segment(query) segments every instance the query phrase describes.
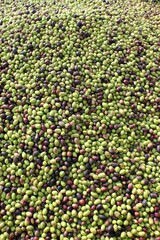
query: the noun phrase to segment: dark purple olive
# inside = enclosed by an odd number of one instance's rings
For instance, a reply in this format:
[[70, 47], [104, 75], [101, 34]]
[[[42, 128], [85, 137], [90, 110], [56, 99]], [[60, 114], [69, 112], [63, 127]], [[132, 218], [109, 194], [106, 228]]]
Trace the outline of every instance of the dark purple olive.
[[78, 200], [82, 199], [82, 194], [80, 193], [76, 193], [76, 197]]
[[106, 216], [101, 214], [100, 216], [99, 214], [99, 217], [100, 219], [105, 221], [106, 219], [107, 221], [107, 217]]
[[106, 229], [107, 232], [109, 233], [113, 233], [114, 231], [113, 225], [111, 223]]
[[150, 194], [151, 198], [157, 198], [158, 197], [158, 193], [154, 192], [153, 192]]
[[156, 148], [159, 153], [160, 153], [160, 145], [158, 145], [157, 148]]
[[98, 210], [104, 209], [103, 208], [102, 204], [98, 204], [96, 207], [97, 211]]

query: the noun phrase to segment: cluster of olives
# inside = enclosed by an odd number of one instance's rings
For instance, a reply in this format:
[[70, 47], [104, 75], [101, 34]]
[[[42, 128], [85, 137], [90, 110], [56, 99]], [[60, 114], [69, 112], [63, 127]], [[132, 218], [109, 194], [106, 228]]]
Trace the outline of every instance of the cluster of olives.
[[104, 1], [100, 0], [41, 1], [31, 0], [18, 1], [8, 0], [0, 2], [0, 240], [122, 240], [160, 240], [160, 64], [160, 27], [159, 23], [160, 9], [160, 4], [137, 0]]

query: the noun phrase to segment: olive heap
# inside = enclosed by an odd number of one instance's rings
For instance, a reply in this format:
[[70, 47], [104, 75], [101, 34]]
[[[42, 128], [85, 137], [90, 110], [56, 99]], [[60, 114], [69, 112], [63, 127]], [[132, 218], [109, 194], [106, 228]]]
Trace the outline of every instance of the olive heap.
[[160, 4], [149, 1], [132, 0], [106, 1], [96, 0], [44, 1], [32, 0], [17, 1], [8, 0], [0, 2], [0, 158], [0, 240], [122, 240], [160, 240], [160, 60]]

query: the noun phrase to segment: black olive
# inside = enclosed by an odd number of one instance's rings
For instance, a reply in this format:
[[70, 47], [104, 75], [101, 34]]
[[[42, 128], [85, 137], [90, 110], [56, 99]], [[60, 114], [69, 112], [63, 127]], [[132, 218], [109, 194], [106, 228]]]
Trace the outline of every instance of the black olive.
[[154, 192], [150, 194], [150, 197], [153, 198], [157, 198], [158, 197], [158, 193]]
[[6, 193], [9, 193], [11, 189], [9, 187], [5, 187], [3, 191]]
[[55, 176], [58, 176], [59, 175], [59, 171], [57, 170], [54, 172]]
[[56, 183], [56, 178], [52, 178], [49, 182], [49, 186], [54, 186]]
[[2, 69], [4, 69], [8, 67], [9, 66], [8, 62], [4, 62], [2, 65]]
[[119, 46], [115, 49], [118, 51], [122, 51], [124, 49], [120, 46]]
[[88, 169], [84, 171], [84, 176], [87, 177], [88, 177], [88, 176], [90, 172]]
[[37, 150], [33, 151], [33, 156], [38, 156], [39, 152], [40, 151]]
[[47, 68], [43, 67], [41, 69], [40, 67], [40, 72], [43, 73], [47, 70], [45, 69]]
[[40, 138], [38, 134], [37, 133], [34, 137], [34, 141], [37, 142], [38, 142]]
[[83, 25], [83, 24], [80, 20], [78, 23], [77, 21], [77, 25], [80, 29]]
[[3, 99], [2, 99], [5, 104], [7, 104], [9, 100], [9, 98], [7, 97], [3, 97]]
[[37, 164], [41, 166], [42, 164], [42, 160], [38, 158], [36, 160]]
[[64, 26], [62, 27], [61, 28], [63, 32], [67, 30], [66, 29]]
[[8, 153], [6, 152], [1, 152], [1, 155], [5, 157], [7, 157]]
[[111, 37], [108, 41], [108, 42], [110, 45], [117, 42], [116, 41], [116, 40], [112, 38]]
[[13, 48], [12, 52], [15, 54], [17, 54], [18, 50], [17, 52], [17, 48]]
[[140, 92], [144, 92], [145, 91], [143, 87], [141, 86], [139, 89]]
[[107, 232], [110, 233], [114, 232], [114, 229], [112, 224], [110, 224], [106, 229]]
[[147, 207], [148, 204], [146, 199], [145, 198], [142, 202], [142, 206], [145, 207]]
[[17, 125], [13, 128], [17, 131], [19, 129], [19, 125]]
[[61, 186], [57, 186], [57, 190], [60, 191], [64, 188]]
[[49, 121], [54, 122], [54, 117], [50, 116], [49, 118], [48, 116], [48, 120], [51, 120]]
[[32, 43], [28, 44], [27, 48], [31, 50], [33, 49], [33, 45], [31, 44]]
[[68, 176], [64, 176], [63, 179], [64, 182], [67, 182], [68, 178]]
[[78, 50], [76, 53], [77, 56], [80, 56], [81, 54]]

